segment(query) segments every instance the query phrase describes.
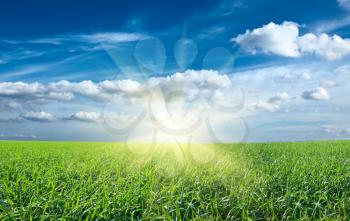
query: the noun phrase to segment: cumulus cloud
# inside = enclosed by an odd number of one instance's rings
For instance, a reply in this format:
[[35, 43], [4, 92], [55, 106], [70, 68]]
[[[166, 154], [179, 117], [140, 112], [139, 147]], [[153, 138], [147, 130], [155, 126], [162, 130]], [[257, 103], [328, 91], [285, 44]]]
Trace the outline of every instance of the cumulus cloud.
[[[134, 116], [132, 112], [149, 105], [150, 99], [157, 89], [161, 91], [161, 97], [166, 101], [176, 102], [173, 98], [180, 92], [187, 108], [205, 109], [216, 108], [217, 106], [224, 107], [236, 106], [235, 104], [240, 101], [241, 97], [236, 96], [239, 92], [232, 82], [229, 76], [220, 74], [216, 71], [208, 70], [187, 70], [187, 71], [163, 77], [152, 77], [143, 82], [140, 82], [129, 79], [121, 80], [108, 80], [97, 82], [88, 80], [77, 82], [73, 82], [65, 80], [55, 82], [43, 83], [6, 82], [0, 83], [0, 103], [0, 107], [7, 105], [11, 102], [11, 109], [20, 108], [18, 111], [25, 112], [17, 119], [33, 121], [48, 122], [59, 120], [70, 120], [88, 122], [102, 122], [101, 114], [97, 112], [77, 111], [84, 105], [101, 108], [102, 103], [106, 105], [112, 103], [117, 105], [112, 107], [119, 113], [112, 113], [108, 118], [109, 121], [119, 120], [128, 121], [132, 120]], [[52, 111], [52, 105], [57, 105], [57, 101], [62, 102], [62, 107], [63, 113], [59, 114], [67, 116], [62, 118], [57, 118], [51, 114], [44, 112], [26, 112], [28, 110], [40, 108], [44, 110], [47, 105]], [[128, 109], [121, 110], [124, 106], [131, 106], [128, 110], [131, 115], [122, 115], [118, 112], [127, 110]], [[68, 115], [69, 108], [73, 108], [74, 114]], [[11, 113], [8, 117], [13, 117]]]
[[331, 97], [328, 92], [324, 87], [318, 87], [312, 90], [306, 91], [303, 92], [302, 96], [304, 99], [311, 100], [322, 101], [329, 100]]
[[28, 100], [41, 100], [45, 99], [56, 100], [68, 101], [73, 99], [75, 97], [72, 93], [56, 91], [52, 91], [48, 90], [47, 86], [37, 82], [32, 83], [16, 82], [0, 82], [0, 97], [15, 98]]
[[0, 85], [0, 95], [5, 96], [24, 96], [41, 93], [42, 92], [44, 91], [44, 87], [42, 84], [35, 82], [36, 83], [32, 83], [14, 82], [15, 83], [9, 82], [1, 82]]
[[110, 122], [116, 122], [114, 123], [119, 124], [122, 122], [129, 122], [137, 119], [137, 116], [131, 115], [125, 114], [127, 113], [120, 112], [104, 113], [104, 114], [97, 112], [92, 112], [81, 111], [74, 113], [68, 117], [63, 119], [64, 120], [68, 120], [84, 122], [91, 123], [99, 123], [107, 121]]
[[294, 98], [290, 96], [287, 92], [281, 92], [283, 93], [278, 93], [275, 95], [268, 98], [266, 102], [264, 101], [255, 102], [250, 105], [250, 107], [252, 110], [259, 111], [263, 111], [274, 112], [280, 109], [280, 105], [284, 102], [289, 100], [294, 99]]
[[81, 111], [76, 113], [75, 113], [71, 115], [68, 119], [71, 120], [86, 122], [92, 122], [97, 123], [95, 122], [100, 122], [102, 121], [102, 117], [100, 113], [94, 112], [85, 112]]
[[19, 102], [38, 102], [63, 101], [63, 102], [72, 101], [77, 96], [89, 98], [98, 101], [105, 101], [117, 96], [125, 96], [130, 94], [141, 93], [141, 85], [137, 82], [130, 80], [110, 81], [106, 81], [95, 83], [89, 80], [78, 82], [71, 82], [64, 80], [57, 82], [53, 82], [46, 84], [36, 82], [32, 83], [16, 82], [0, 82], [0, 98], [18, 100]]
[[69, 93], [73, 93], [96, 99], [102, 99], [106, 98], [106, 95], [100, 90], [98, 85], [93, 82], [89, 80], [87, 80], [79, 82], [70, 82], [65, 80], [57, 82], [49, 83], [49, 85], [47, 85], [48, 90], [56, 92], [61, 91], [67, 92]]
[[233, 86], [231, 79], [226, 75], [220, 75], [217, 71], [209, 70], [198, 70], [200, 71], [192, 70], [188, 70], [182, 73], [176, 73], [173, 75], [165, 77], [158, 77], [149, 79], [149, 84], [151, 88], [157, 85], [161, 86], [165, 95], [175, 90], [178, 90], [182, 92], [186, 95], [187, 100], [195, 100], [199, 98], [208, 100], [213, 98], [217, 90], [224, 90]]
[[269, 98], [268, 101], [270, 103], [280, 103], [280, 102], [292, 99], [289, 95], [288, 93], [284, 92], [280, 93], [278, 93], [278, 94]]
[[258, 102], [252, 103], [251, 105], [251, 109], [257, 111], [264, 111], [273, 112], [277, 111], [280, 107], [279, 105], [272, 103], [260, 101]]
[[318, 36], [312, 33], [308, 33], [298, 38], [298, 42], [299, 48], [302, 53], [311, 53], [324, 58], [328, 60], [335, 60], [340, 59], [350, 54], [350, 39], [344, 39], [337, 35], [330, 36], [326, 34], [322, 34]]
[[298, 80], [307, 81], [312, 79], [311, 72], [309, 69], [305, 69], [297, 70], [299, 69], [294, 70], [289, 68], [289, 69], [280, 70], [279, 73], [276, 74], [275, 78], [275, 82], [294, 82]]
[[124, 80], [108, 80], [96, 83], [89, 80], [78, 82], [70, 82], [65, 80], [48, 84], [48, 89], [56, 92], [61, 91], [71, 93], [78, 94], [82, 96], [94, 99], [97, 101], [108, 101], [114, 97], [131, 96], [142, 95], [144, 91], [144, 88], [139, 82], [128, 79]]
[[197, 71], [189, 70], [182, 73], [177, 73], [167, 77], [157, 77], [151, 78], [142, 83], [128, 79], [122, 80], [107, 80], [99, 82], [93, 82], [89, 80], [78, 82], [72, 82], [65, 80], [45, 84], [36, 82], [32, 83], [16, 82], [0, 82], [0, 97], [5, 98], [10, 98], [19, 103], [24, 102], [43, 102], [60, 101], [65, 102], [80, 98], [86, 98], [91, 99], [97, 102], [104, 102], [112, 100], [127, 98], [126, 100], [142, 98], [151, 92], [157, 85], [161, 86], [165, 93], [170, 89], [178, 87], [187, 95], [189, 99], [194, 99], [200, 96], [202, 97], [212, 95], [218, 89], [222, 89], [230, 87], [232, 82], [227, 75], [220, 75], [217, 71], [203, 70]]
[[142, 94], [143, 90], [144, 92], [144, 87], [138, 82], [128, 79], [124, 80], [114, 81], [103, 81], [99, 84], [100, 88], [108, 92], [115, 93], [122, 93], [130, 95]]
[[[34, 108], [44, 110], [52, 110], [52, 106], [47, 102], [51, 102], [57, 106], [57, 101], [64, 102], [62, 108], [63, 112], [58, 115], [65, 116], [54, 120], [68, 120], [86, 122], [101, 122], [101, 115], [99, 111], [103, 104], [109, 104], [112, 100], [116, 104], [112, 110], [118, 112], [122, 111], [137, 115], [136, 108], [148, 107], [151, 94], [155, 87], [160, 87], [165, 99], [174, 92], [180, 91], [186, 98], [186, 107], [206, 110], [207, 106], [216, 108], [218, 103], [222, 106], [229, 106], [240, 100], [239, 93], [231, 93], [237, 85], [245, 92], [243, 114], [254, 114], [259, 111], [276, 112], [298, 97], [299, 99], [295, 104], [302, 105], [300, 96], [306, 100], [330, 100], [330, 95], [327, 90], [334, 84], [324, 76], [316, 82], [305, 81], [311, 79], [311, 73], [315, 76], [321, 74], [313, 67], [276, 66], [272, 67], [241, 72], [230, 75], [224, 75], [212, 70], [189, 70], [162, 77], [153, 77], [143, 82], [134, 81], [130, 79], [120, 80], [108, 80], [97, 82], [87, 80], [78, 82], [64, 81], [46, 83], [0, 82], [0, 96], [7, 106], [11, 103], [11, 108], [20, 108], [21, 113]], [[22, 120], [43, 121], [53, 121], [51, 117], [44, 118], [45, 114], [32, 113], [21, 116]], [[283, 75], [288, 82], [288, 86], [282, 83], [275, 83], [276, 78]], [[29, 108], [25, 107], [29, 100], [40, 101]], [[112, 120], [120, 115], [112, 113], [107, 120]], [[318, 83], [320, 87], [310, 90], [305, 90]], [[84, 111], [91, 106], [95, 112]], [[50, 105], [50, 109], [45, 109], [45, 105]], [[130, 105], [129, 110], [123, 107]], [[128, 103], [132, 98], [136, 101]], [[281, 92], [276, 94], [276, 90]], [[43, 98], [46, 103], [42, 102]]]
[[23, 114], [20, 115], [20, 118], [31, 121], [40, 122], [51, 122], [56, 120], [56, 117], [52, 114], [44, 112], [36, 112], [30, 111], [32, 112], [27, 112]]
[[245, 50], [251, 53], [255, 54], [259, 49], [266, 53], [271, 53], [284, 56], [291, 57], [299, 57], [300, 55], [299, 49], [297, 43], [297, 38], [299, 34], [298, 24], [293, 22], [289, 22], [285, 21], [280, 25], [271, 22], [263, 27], [252, 30], [253, 31], [248, 30], [243, 34], [241, 34], [231, 40], [241, 46]]
[[304, 35], [299, 36], [299, 25], [293, 22], [286, 21], [281, 24], [276, 24], [272, 22], [259, 28], [252, 30], [248, 30], [243, 34], [241, 34], [234, 38], [232, 38], [232, 41], [241, 46], [242, 49], [250, 53], [254, 54], [260, 51], [267, 53], [288, 57], [299, 57], [302, 55], [313, 54], [328, 60], [334, 60], [341, 59], [350, 54], [350, 39], [345, 39], [337, 35], [330, 36], [324, 33], [319, 35], [316, 35], [312, 33], [308, 33]]
[[204, 89], [210, 89], [224, 87], [229, 87], [232, 83], [230, 79], [227, 75], [222, 75], [217, 72], [219, 71], [209, 70], [188, 70], [182, 73], [176, 73], [173, 75], [165, 77], [155, 77], [150, 79], [150, 83], [151, 85], [160, 84], [164, 84], [168, 86], [173, 83], [190, 84], [191, 86], [196, 85], [201, 88]]
[[300, 73], [297, 75], [298, 79], [303, 80], [311, 80], [312, 78], [309, 70], [302, 70], [301, 73]]

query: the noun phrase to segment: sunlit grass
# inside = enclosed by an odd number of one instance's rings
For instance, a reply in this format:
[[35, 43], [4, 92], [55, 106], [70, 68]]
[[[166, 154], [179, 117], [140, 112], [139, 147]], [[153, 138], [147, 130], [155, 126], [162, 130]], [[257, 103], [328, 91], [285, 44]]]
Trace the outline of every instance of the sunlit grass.
[[151, 220], [157, 219], [176, 220], [259, 220], [295, 220], [302, 219], [306, 220], [323, 219], [332, 220], [347, 219], [350, 211], [350, 142], [341, 141], [337, 142], [279, 143], [220, 145], [187, 145], [167, 144], [153, 148], [145, 144], [138, 144], [150, 148], [146, 151], [139, 147], [122, 144], [102, 143], [0, 142], [0, 220], [54, 220], [58, 219], [73, 220]]

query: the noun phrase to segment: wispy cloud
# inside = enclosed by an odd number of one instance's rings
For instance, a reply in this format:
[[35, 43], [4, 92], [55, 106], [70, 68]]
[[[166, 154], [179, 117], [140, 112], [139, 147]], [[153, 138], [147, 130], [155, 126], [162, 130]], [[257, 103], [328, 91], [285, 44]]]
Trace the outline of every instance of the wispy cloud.
[[337, 0], [338, 3], [340, 7], [348, 11], [350, 11], [350, 0]]
[[16, 49], [18, 50], [7, 52], [3, 52], [2, 56], [0, 56], [0, 64], [6, 64], [15, 61], [17, 61], [29, 59], [40, 57], [46, 54], [46, 52], [44, 51], [38, 51], [23, 49], [25, 50]]
[[110, 32], [105, 32], [107, 33], [100, 33], [88, 34], [72, 36], [71, 39], [78, 41], [90, 43], [101, 43], [112, 44], [124, 42], [132, 42], [146, 39], [149, 36], [143, 35], [145, 34], [131, 33]]
[[323, 33], [327, 33], [335, 31], [341, 28], [346, 27], [350, 25], [350, 16], [346, 16], [344, 17], [331, 20], [321, 21], [320, 21], [313, 25], [312, 30], [317, 33], [319, 34]]
[[58, 45], [71, 42], [78, 43], [101, 44], [101, 43], [108, 44], [113, 44], [125, 42], [132, 42], [147, 39], [148, 35], [140, 33], [116, 32], [96, 32], [98, 33], [80, 34], [71, 34], [59, 35], [51, 37], [39, 38], [35, 39], [15, 40], [1, 40], [2, 42], [10, 44], [47, 44]]
[[220, 18], [228, 16], [233, 14], [246, 7], [245, 1], [241, 0], [222, 0], [220, 4], [211, 11], [208, 16], [207, 16], [203, 19], [216, 18]]
[[223, 34], [226, 30], [225, 27], [220, 25], [215, 25], [217, 26], [212, 26], [204, 29], [204, 31], [203, 29], [199, 35], [200, 38], [214, 38], [221, 34], [222, 32]]
[[50, 68], [54, 68], [56, 66], [65, 64], [80, 58], [84, 55], [75, 55], [56, 62], [46, 63], [33, 64], [27, 65], [23, 67], [17, 68], [13, 70], [3, 71], [5, 72], [0, 72], [0, 80], [3, 81], [9, 81], [15, 78], [23, 77], [29, 75], [49, 70]]
[[63, 37], [55, 37], [51, 38], [42, 38], [30, 40], [27, 41], [27, 43], [34, 44], [44, 44], [59, 45], [66, 41], [67, 41], [67, 39]]
[[37, 65], [32, 65], [21, 68], [19, 68], [15, 70], [4, 72], [1, 73], [0, 78], [0, 79], [4, 80], [6, 79], [10, 79], [14, 78], [31, 74], [46, 70], [47, 69], [52, 65], [44, 64], [39, 64]]

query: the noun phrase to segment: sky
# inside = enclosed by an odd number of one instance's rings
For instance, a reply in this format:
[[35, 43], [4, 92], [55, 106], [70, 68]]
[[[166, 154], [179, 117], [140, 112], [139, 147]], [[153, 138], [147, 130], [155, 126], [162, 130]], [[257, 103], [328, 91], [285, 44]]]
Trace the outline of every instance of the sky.
[[348, 97], [350, 90], [350, 0], [282, 0], [160, 1], [97, 1], [87, 0], [67, 1], [63, 0], [39, 1], [3, 0], [0, 6], [0, 139], [9, 140], [126, 141], [169, 142], [252, 142], [350, 139], [350, 103]]

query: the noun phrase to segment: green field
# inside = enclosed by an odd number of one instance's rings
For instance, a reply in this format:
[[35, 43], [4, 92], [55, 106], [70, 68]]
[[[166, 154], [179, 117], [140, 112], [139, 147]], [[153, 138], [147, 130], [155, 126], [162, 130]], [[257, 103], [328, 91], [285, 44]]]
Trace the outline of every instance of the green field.
[[350, 142], [345, 141], [329, 142], [279, 143], [213, 145], [189, 147], [179, 150], [176, 145], [165, 145], [141, 154], [134, 154], [141, 150], [126, 148], [124, 144], [102, 143], [18, 142], [2, 141], [0, 145], [0, 220], [177, 220], [313, 220], [317, 219], [332, 220], [342, 220], [349, 219], [350, 207]]

